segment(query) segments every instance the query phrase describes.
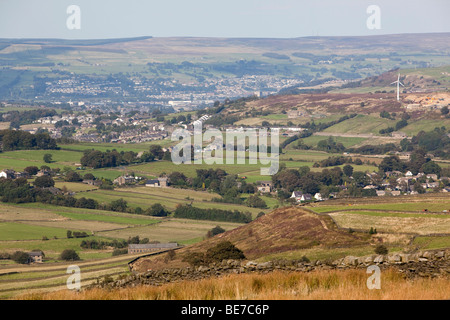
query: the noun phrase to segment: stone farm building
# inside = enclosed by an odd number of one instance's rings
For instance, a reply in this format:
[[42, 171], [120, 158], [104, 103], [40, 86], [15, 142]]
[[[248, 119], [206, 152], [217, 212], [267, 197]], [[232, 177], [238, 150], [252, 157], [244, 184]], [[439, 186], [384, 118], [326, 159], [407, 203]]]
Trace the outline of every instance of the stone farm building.
[[147, 180], [145, 186], [148, 187], [159, 187], [163, 188], [168, 187], [168, 179], [166, 178], [157, 178], [159, 179]]
[[143, 253], [153, 252], [163, 250], [174, 249], [178, 247], [178, 243], [173, 242], [175, 243], [166, 243], [146, 244], [129, 244], [128, 247], [128, 254]]
[[270, 193], [272, 191], [273, 185], [272, 181], [260, 181], [257, 187], [258, 192], [263, 193]]
[[29, 261], [31, 262], [38, 263], [42, 263], [43, 261], [43, 253], [40, 251], [33, 251], [29, 253]]

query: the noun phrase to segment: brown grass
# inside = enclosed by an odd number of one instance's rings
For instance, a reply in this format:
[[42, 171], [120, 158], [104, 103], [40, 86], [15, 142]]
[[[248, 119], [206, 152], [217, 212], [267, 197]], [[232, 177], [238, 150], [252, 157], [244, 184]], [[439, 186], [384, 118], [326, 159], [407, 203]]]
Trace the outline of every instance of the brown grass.
[[15, 299], [36, 300], [242, 300], [246, 299], [271, 300], [438, 300], [450, 298], [450, 278], [421, 278], [406, 280], [399, 273], [392, 270], [386, 270], [381, 272], [381, 289], [368, 290], [366, 283], [369, 276], [364, 270], [350, 270], [330, 271], [324, 270], [307, 273], [278, 271], [267, 274], [250, 274], [230, 275], [219, 278], [212, 278], [196, 281], [186, 281], [159, 286], [140, 286], [132, 288], [112, 289], [93, 289], [74, 292], [66, 290], [50, 293], [37, 293], [21, 296]]

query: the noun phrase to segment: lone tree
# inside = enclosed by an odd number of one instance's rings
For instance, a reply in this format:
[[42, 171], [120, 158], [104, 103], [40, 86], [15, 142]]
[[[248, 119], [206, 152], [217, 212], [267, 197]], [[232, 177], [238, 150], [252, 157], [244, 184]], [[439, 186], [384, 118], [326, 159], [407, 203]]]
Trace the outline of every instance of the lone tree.
[[44, 162], [47, 163], [51, 163], [52, 161], [52, 154], [46, 153], [48, 154], [44, 154], [43, 159]]
[[42, 188], [51, 187], [52, 187], [56, 184], [55, 183], [51, 176], [45, 175], [43, 176], [37, 177], [34, 182], [33, 181], [34, 186]]
[[29, 259], [30, 257], [28, 253], [20, 251], [16, 251], [11, 257], [11, 259], [17, 263], [21, 264], [25, 264], [29, 262]]
[[73, 261], [80, 260], [80, 259], [78, 255], [75, 250], [71, 249], [66, 249], [61, 253], [60, 258], [62, 260], [69, 261]]
[[24, 167], [24, 171], [28, 173], [30, 175], [36, 175], [38, 173], [39, 169], [37, 166], [29, 166], [25, 168]]
[[343, 173], [348, 177], [352, 176], [353, 172], [353, 167], [350, 165], [348, 164], [343, 167]]
[[267, 205], [265, 201], [256, 195], [251, 195], [247, 200], [246, 202], [248, 207], [259, 208], [267, 208]]
[[148, 215], [161, 217], [166, 216], [168, 215], [168, 211], [159, 203], [156, 203], [146, 210], [146, 214]]

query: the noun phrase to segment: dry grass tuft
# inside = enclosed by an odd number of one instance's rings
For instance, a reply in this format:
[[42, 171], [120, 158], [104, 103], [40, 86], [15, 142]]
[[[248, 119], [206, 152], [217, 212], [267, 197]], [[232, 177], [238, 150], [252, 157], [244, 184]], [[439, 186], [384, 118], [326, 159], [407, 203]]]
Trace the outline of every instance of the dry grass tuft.
[[364, 270], [324, 270], [307, 273], [278, 271], [267, 274], [251, 274], [229, 275], [218, 278], [212, 278], [196, 281], [186, 281], [159, 286], [142, 286], [109, 290], [105, 289], [92, 289], [79, 292], [72, 292], [67, 290], [49, 293], [35, 293], [21, 296], [15, 299], [34, 300], [241, 300], [245, 299], [264, 300], [438, 300], [450, 298], [450, 278], [419, 278], [412, 280], [406, 280], [397, 272], [393, 270], [383, 271], [381, 275], [381, 290], [368, 290], [366, 283], [369, 276]]

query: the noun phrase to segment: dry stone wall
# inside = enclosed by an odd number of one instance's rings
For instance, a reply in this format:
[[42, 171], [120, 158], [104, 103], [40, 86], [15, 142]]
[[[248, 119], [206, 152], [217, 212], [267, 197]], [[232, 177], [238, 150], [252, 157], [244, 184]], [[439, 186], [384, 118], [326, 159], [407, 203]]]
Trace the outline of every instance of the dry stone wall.
[[144, 273], [133, 272], [133, 266], [130, 264], [130, 269], [134, 274], [115, 281], [102, 281], [92, 286], [112, 288], [145, 285], [154, 285], [156, 286], [168, 283], [185, 280], [198, 280], [211, 277], [216, 277], [228, 274], [255, 273], [266, 273], [278, 270], [283, 271], [310, 272], [316, 270], [324, 270], [358, 268], [366, 268], [371, 265], [378, 265], [380, 269], [395, 268], [409, 278], [420, 276], [421, 277], [430, 277], [443, 276], [450, 277], [450, 249], [447, 250], [421, 251], [414, 253], [395, 253], [384, 255], [369, 255], [360, 257], [348, 256], [331, 262], [329, 261], [324, 262], [320, 261], [308, 262], [296, 260], [280, 260], [265, 262], [246, 261], [234, 260], [225, 260], [220, 263], [211, 264], [207, 266], [176, 268], [170, 268], [159, 270], [151, 270]]

